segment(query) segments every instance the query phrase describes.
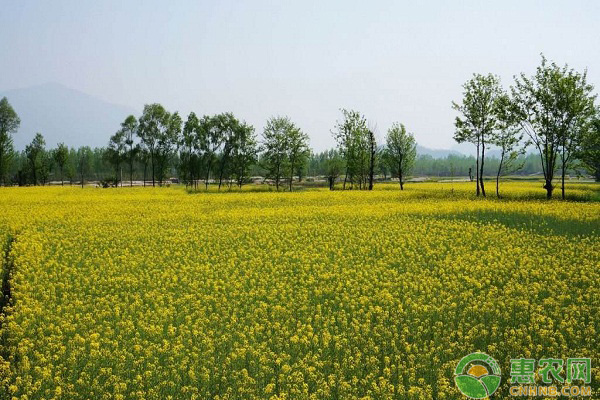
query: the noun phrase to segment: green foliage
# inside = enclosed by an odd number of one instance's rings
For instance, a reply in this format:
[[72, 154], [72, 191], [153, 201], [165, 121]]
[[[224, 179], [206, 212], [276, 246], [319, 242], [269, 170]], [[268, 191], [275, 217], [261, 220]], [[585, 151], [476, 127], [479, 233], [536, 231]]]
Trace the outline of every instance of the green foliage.
[[562, 68], [554, 63], [548, 63], [543, 55], [541, 63], [532, 77], [528, 77], [523, 74], [516, 78], [512, 92], [515, 102], [517, 115], [521, 126], [529, 138], [528, 144], [533, 145], [539, 154], [546, 183], [547, 197], [551, 198], [554, 187], [552, 183], [558, 164], [559, 156], [562, 163], [563, 177], [571, 158], [588, 128], [594, 113], [593, 104], [595, 97], [591, 95], [593, 87], [587, 83], [586, 73], [581, 74], [571, 69], [566, 65]]
[[600, 109], [590, 129], [583, 135], [580, 148], [579, 147], [578, 157], [590, 173], [592, 173], [596, 181], [600, 183]]
[[368, 180], [371, 156], [370, 151], [371, 146], [370, 134], [365, 117], [357, 111], [342, 109], [341, 111], [343, 116], [342, 120], [337, 122], [333, 132], [333, 135], [338, 145], [338, 150], [344, 159], [346, 168], [344, 182], [344, 189], [349, 182], [351, 187], [358, 186], [359, 189], [366, 188], [367, 178]]
[[486, 75], [474, 74], [473, 78], [466, 82], [463, 86], [463, 99], [461, 104], [453, 103], [453, 108], [461, 114], [455, 118], [455, 133], [454, 138], [458, 143], [469, 142], [475, 144], [477, 151], [476, 167], [477, 177], [477, 194], [481, 193], [485, 197], [485, 191], [483, 177], [483, 171], [485, 160], [485, 154], [486, 144], [493, 140], [493, 134], [497, 124], [497, 119], [495, 111], [496, 103], [498, 98], [501, 94], [500, 80], [497, 76], [490, 74]]
[[416, 157], [416, 142], [412, 133], [407, 132], [404, 124], [394, 123], [386, 135], [385, 159], [390, 169], [399, 179], [401, 189], [403, 189], [404, 177], [410, 173], [414, 165]]
[[12, 134], [17, 132], [20, 125], [20, 120], [17, 114], [9, 103], [7, 98], [3, 97], [0, 101], [0, 182], [4, 184], [10, 163], [13, 156], [13, 147]]

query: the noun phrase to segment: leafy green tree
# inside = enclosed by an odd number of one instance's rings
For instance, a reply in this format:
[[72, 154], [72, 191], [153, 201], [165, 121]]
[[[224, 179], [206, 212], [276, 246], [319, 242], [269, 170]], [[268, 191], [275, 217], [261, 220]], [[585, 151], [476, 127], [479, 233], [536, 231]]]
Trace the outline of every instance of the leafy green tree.
[[121, 179], [120, 178], [121, 166], [127, 155], [127, 148], [125, 132], [121, 129], [111, 136], [109, 142], [108, 146], [104, 154], [104, 158], [113, 166], [114, 170], [114, 180], [116, 187]]
[[563, 176], [589, 126], [591, 118], [590, 107], [593, 107], [593, 98], [590, 94], [592, 87], [587, 84], [585, 74], [580, 74], [565, 66], [561, 68], [554, 63], [548, 63], [543, 55], [541, 63], [537, 68], [536, 72], [532, 77], [528, 77], [523, 74], [516, 78], [512, 92], [517, 108], [520, 125], [529, 138], [528, 143], [534, 145], [540, 157], [548, 199], [552, 198], [554, 188], [553, 181], [559, 158], [562, 164]]
[[291, 129], [287, 130], [285, 141], [287, 163], [289, 168], [289, 191], [292, 191], [293, 177], [297, 167], [300, 165], [304, 164], [310, 152], [309, 143], [309, 137], [297, 127], [294, 125]]
[[344, 159], [346, 171], [345, 175], [343, 189], [349, 181], [352, 186], [358, 184], [359, 189], [366, 187], [366, 183], [369, 172], [370, 154], [370, 138], [366, 120], [363, 115], [356, 111], [342, 109], [343, 119], [337, 122], [333, 132], [334, 139], [336, 140], [340, 153]]
[[222, 113], [213, 117], [213, 131], [216, 136], [220, 138], [221, 150], [219, 164], [219, 180], [218, 187], [220, 191], [225, 175], [230, 175], [231, 171], [230, 161], [236, 139], [236, 134], [240, 126], [240, 122], [235, 117], [232, 113]]
[[0, 101], [0, 179], [3, 186], [6, 182], [5, 180], [9, 165], [13, 155], [13, 147], [12, 134], [17, 132], [20, 125], [20, 120], [17, 114], [9, 103], [7, 98], [3, 97]]
[[61, 186], [64, 186], [64, 168], [68, 161], [69, 157], [69, 151], [67, 146], [63, 143], [59, 143], [57, 147], [53, 153], [54, 160], [58, 167], [60, 171], [61, 181]]
[[335, 187], [335, 182], [338, 178], [342, 172], [344, 168], [344, 164], [343, 160], [338, 151], [334, 150], [329, 150], [326, 154], [325, 162], [326, 166], [326, 174], [328, 181], [329, 188], [332, 192]]
[[572, 167], [579, 149], [586, 135], [593, 127], [593, 122], [596, 112], [594, 103], [596, 96], [592, 94], [594, 87], [587, 82], [587, 71], [579, 73], [565, 65], [560, 71], [558, 79], [557, 99], [556, 106], [558, 114], [559, 128], [558, 134], [559, 144], [559, 155], [561, 163], [561, 191], [562, 199], [565, 200], [565, 177], [567, 169]]
[[518, 121], [513, 102], [507, 94], [503, 92], [496, 100], [495, 110], [497, 121], [497, 125], [492, 137], [492, 143], [500, 149], [500, 159], [498, 165], [496, 176], [496, 195], [500, 199], [499, 188], [499, 179], [502, 174], [513, 172], [523, 167], [519, 162], [519, 158], [524, 152], [524, 148], [519, 148], [520, 144], [523, 139], [523, 134]]
[[159, 183], [161, 186], [166, 178], [166, 174], [168, 170], [169, 162], [174, 154], [177, 141], [182, 129], [182, 119], [176, 111], [174, 114], [166, 113], [166, 128], [159, 130], [155, 150], [156, 172]]
[[194, 112], [191, 112], [183, 126], [182, 133], [178, 141], [179, 150], [181, 178], [186, 184], [194, 185], [199, 172], [197, 170], [197, 166], [199, 157], [198, 153], [203, 149], [200, 141], [201, 133], [201, 126], [200, 121]]
[[25, 150], [29, 164], [32, 180], [33, 185], [37, 185], [39, 176], [40, 169], [42, 168], [43, 156], [44, 151], [45, 153], [45, 141], [41, 133], [36, 133], [36, 134], [31, 143], [27, 145]]
[[498, 77], [491, 74], [485, 75], [475, 74], [472, 78], [463, 85], [463, 99], [461, 104], [453, 102], [452, 107], [461, 114], [455, 118], [455, 131], [454, 138], [458, 143], [469, 142], [475, 144], [477, 151], [477, 166], [476, 170], [477, 174], [477, 195], [481, 194], [485, 197], [485, 190], [483, 177], [486, 145], [490, 140], [496, 125], [495, 107], [496, 99], [501, 93], [500, 82]]
[[53, 151], [48, 151], [44, 150], [40, 155], [40, 160], [41, 160], [40, 164], [39, 175], [42, 186], [49, 182], [51, 172], [53, 168], [54, 158]]
[[258, 153], [257, 142], [254, 127], [245, 123], [241, 123], [236, 128], [233, 144], [231, 158], [232, 171], [238, 186], [240, 189], [249, 176], [250, 170], [253, 164], [257, 163], [257, 157]]
[[276, 189], [279, 190], [280, 183], [282, 178], [289, 167], [288, 150], [288, 138], [291, 132], [297, 129], [293, 122], [287, 117], [272, 117], [267, 122], [262, 134], [261, 157], [262, 164], [266, 170], [266, 177], [273, 179], [275, 181]]
[[403, 190], [404, 181], [404, 177], [409, 174], [414, 165], [416, 154], [416, 143], [413, 134], [408, 132], [403, 124], [394, 123], [386, 135], [386, 146], [385, 151], [386, 155], [385, 159], [389, 164], [390, 169], [396, 173], [398, 177], [401, 190]]
[[221, 148], [224, 141], [219, 121], [216, 117], [204, 116], [200, 121], [200, 128], [197, 140], [200, 148], [202, 149], [205, 167], [205, 189], [208, 189], [209, 179], [210, 181], [210, 175], [213, 170], [214, 165], [217, 159], [217, 155], [220, 148]]
[[124, 121], [121, 125], [121, 131], [123, 135], [126, 148], [125, 153], [125, 157], [129, 166], [130, 186], [133, 186], [133, 178], [134, 162], [138, 152], [139, 148], [135, 143], [135, 138], [137, 135], [139, 125], [137, 120], [134, 115], [129, 115]]
[[155, 103], [153, 104], [145, 105], [142, 116], [139, 119], [138, 131], [137, 133], [148, 152], [150, 160], [152, 177], [152, 185], [155, 186], [156, 178], [157, 152], [157, 147], [166, 145], [167, 132], [170, 122], [170, 115], [161, 104]]
[[80, 178], [80, 183], [82, 188], [84, 187], [85, 177], [90, 171], [92, 167], [92, 163], [93, 153], [92, 149], [88, 146], [83, 146], [78, 149], [76, 157], [77, 161], [77, 171]]

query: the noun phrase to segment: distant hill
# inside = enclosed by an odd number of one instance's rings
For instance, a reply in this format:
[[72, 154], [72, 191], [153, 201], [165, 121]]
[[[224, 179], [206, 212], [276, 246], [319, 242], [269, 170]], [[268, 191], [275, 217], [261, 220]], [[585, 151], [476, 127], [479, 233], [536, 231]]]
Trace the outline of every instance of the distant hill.
[[455, 150], [447, 149], [432, 149], [418, 145], [417, 146], [417, 155], [428, 155], [434, 158], [445, 158], [450, 154], [454, 155], [458, 155], [460, 156], [464, 155], [463, 153]]
[[48, 147], [53, 147], [59, 142], [63, 142], [69, 146], [79, 146], [88, 145], [92, 147], [106, 146], [110, 136], [118, 129], [121, 122], [130, 114], [139, 115], [135, 109], [110, 103], [84, 93], [56, 83], [49, 83], [42, 85], [7, 91], [0, 91], [0, 98], [6, 96], [21, 119], [21, 125], [18, 132], [13, 136], [16, 149], [22, 150], [32, 139], [37, 131], [42, 133], [45, 139]]

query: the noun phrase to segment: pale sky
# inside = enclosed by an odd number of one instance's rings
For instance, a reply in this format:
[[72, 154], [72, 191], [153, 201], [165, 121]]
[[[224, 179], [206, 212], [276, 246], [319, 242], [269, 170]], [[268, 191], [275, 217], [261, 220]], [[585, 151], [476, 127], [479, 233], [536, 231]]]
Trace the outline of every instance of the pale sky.
[[311, 136], [311, 144], [317, 151], [334, 145], [330, 132], [343, 107], [361, 110], [382, 137], [393, 121], [403, 122], [421, 145], [433, 148], [451, 148], [454, 116], [450, 101], [460, 99], [462, 83], [474, 73], [497, 73], [508, 87], [515, 73], [533, 73], [542, 52], [551, 60], [580, 69], [588, 68], [589, 79], [600, 92], [600, 1], [481, 1], [284, 1], [128, 1], [56, 0], [50, 1], [0, 0], [0, 91], [55, 81], [113, 103], [128, 105], [140, 111], [145, 103], [159, 102], [172, 112], [206, 114], [231, 111], [261, 131], [267, 117], [286, 114]]

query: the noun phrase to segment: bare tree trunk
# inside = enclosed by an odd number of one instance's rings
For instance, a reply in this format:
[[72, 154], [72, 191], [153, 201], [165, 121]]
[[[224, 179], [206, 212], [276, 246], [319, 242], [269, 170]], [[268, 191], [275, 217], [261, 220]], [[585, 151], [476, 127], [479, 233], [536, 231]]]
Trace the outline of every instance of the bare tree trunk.
[[496, 190], [497, 198], [500, 198], [499, 191], [499, 177], [501, 173], [503, 163], [504, 155], [504, 151], [501, 156], [501, 157], [497, 173], [496, 182]]
[[154, 156], [154, 152], [155, 151], [151, 150], [151, 160], [152, 178], [152, 186], [155, 187], [155, 173]]
[[403, 184], [402, 163], [401, 158], [398, 164], [398, 172], [399, 182], [401, 190], [403, 190]]
[[482, 143], [481, 161], [480, 168], [480, 172], [479, 176], [480, 180], [481, 192], [483, 197], [486, 197], [484, 186], [483, 174], [484, 162], [485, 144], [483, 140], [482, 139], [481, 145]]
[[133, 158], [130, 158], [130, 164], [129, 162], [130, 170], [130, 187], [134, 186], [133, 185]]
[[479, 196], [480, 194], [480, 183], [479, 176], [480, 172], [479, 167], [479, 146], [480, 146], [479, 142], [479, 138], [478, 137], [476, 148], [477, 146], [476, 171], [476, 186], [477, 184], [476, 195]]
[[563, 145], [562, 154], [562, 159], [561, 178], [561, 189], [562, 199], [565, 200], [565, 181], [566, 167], [566, 163], [564, 146]]
[[552, 197], [553, 190], [554, 188], [552, 184], [552, 180], [550, 179], [546, 179], [544, 187], [547, 191], [547, 199], [551, 199]]
[[374, 170], [375, 154], [374, 141], [373, 134], [374, 133], [370, 132], [371, 138], [371, 148], [369, 172], [369, 185], [368, 189], [373, 191], [374, 179]]
[[208, 182], [210, 174], [211, 166], [211, 164], [210, 159], [207, 164], [207, 169], [205, 181], [205, 190], [209, 189], [208, 188]]
[[290, 174], [289, 189], [290, 193], [292, 190], [293, 177], [294, 169], [294, 164], [295, 160], [293, 159], [292, 159], [290, 167]]

